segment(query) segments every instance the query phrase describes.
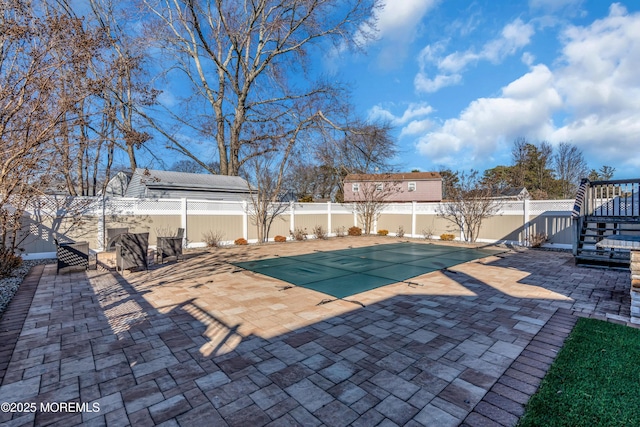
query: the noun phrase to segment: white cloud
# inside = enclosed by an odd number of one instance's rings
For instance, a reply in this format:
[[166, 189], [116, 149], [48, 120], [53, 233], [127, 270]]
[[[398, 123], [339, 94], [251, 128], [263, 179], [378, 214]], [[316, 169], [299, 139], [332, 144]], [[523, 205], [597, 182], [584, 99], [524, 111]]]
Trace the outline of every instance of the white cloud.
[[356, 42], [362, 46], [370, 44], [373, 40], [365, 36], [374, 26], [377, 30], [374, 38], [379, 46], [378, 61], [381, 66], [385, 68], [399, 67], [406, 55], [408, 47], [419, 32], [425, 15], [439, 4], [441, 0], [382, 0], [379, 7], [374, 10], [372, 19], [363, 25], [355, 36]]
[[493, 155], [499, 142], [512, 139], [519, 136], [540, 137], [554, 130], [550, 118], [554, 111], [561, 107], [561, 99], [553, 86], [553, 77], [550, 70], [545, 65], [539, 65], [532, 68], [530, 72], [502, 89], [502, 96], [497, 98], [483, 98], [473, 101], [461, 114], [459, 118], [446, 120], [441, 127], [427, 134], [417, 142], [417, 148], [420, 153], [430, 158], [431, 162], [446, 164], [454, 159], [457, 166], [464, 165], [471, 167], [482, 162]]
[[375, 15], [380, 38], [385, 38], [404, 41], [413, 38], [413, 33], [425, 14], [439, 3], [439, 0], [405, 0], [399, 1], [395, 0], [386, 0], [380, 9], [376, 10]]
[[435, 76], [435, 78], [431, 79], [424, 73], [418, 73], [414, 79], [414, 87], [418, 92], [431, 93], [436, 92], [442, 88], [455, 85], [461, 82], [462, 78], [461, 74], [444, 75], [440, 74]]
[[374, 17], [378, 31], [378, 38], [382, 39], [395, 40], [403, 42], [413, 39], [416, 28], [421, 22], [425, 14], [439, 3], [439, 0], [384, 0], [380, 8], [375, 10]]
[[594, 21], [589, 27], [569, 27], [564, 34], [564, 46], [561, 58], [563, 66], [557, 72], [557, 87], [564, 97], [567, 109], [574, 115], [552, 135], [554, 139], [577, 141], [585, 151], [602, 154], [602, 161], [628, 163], [638, 164], [640, 156], [628, 156], [636, 151], [640, 136], [640, 34], [640, 13], [630, 15], [621, 4], [612, 4], [608, 18]]
[[[421, 69], [414, 79], [414, 86], [418, 92], [433, 93], [444, 87], [459, 84], [462, 78], [461, 73], [470, 65], [485, 60], [495, 64], [499, 63], [509, 56], [514, 54], [523, 47], [528, 45], [534, 33], [533, 25], [524, 22], [519, 18], [508, 24], [502, 29], [500, 37], [494, 39], [484, 44], [478, 52], [472, 49], [462, 52], [458, 51], [442, 57], [438, 55], [445, 49], [442, 42], [432, 46], [427, 46], [419, 53], [418, 60]], [[425, 70], [431, 65], [437, 67], [437, 74], [431, 78]]]
[[410, 103], [401, 115], [397, 116], [388, 110], [378, 105], [373, 107], [369, 112], [369, 118], [374, 120], [379, 119], [385, 120], [389, 122], [394, 126], [402, 126], [400, 137], [411, 135], [420, 135], [424, 133], [434, 125], [428, 117], [434, 111], [432, 107], [425, 103]]
[[407, 136], [412, 136], [423, 135], [430, 129], [434, 126], [433, 120], [428, 119], [424, 119], [420, 120], [413, 120], [403, 127], [400, 133], [400, 138]]
[[[511, 142], [515, 137], [524, 136], [532, 140], [548, 140], [553, 143], [568, 141], [581, 148], [594, 167], [604, 164], [612, 165], [620, 171], [640, 166], [640, 156], [635, 155], [640, 137], [640, 20], [640, 13], [630, 14], [619, 4], [612, 4], [608, 16], [584, 27], [570, 26], [561, 34], [562, 51], [560, 57], [555, 60], [556, 68], [552, 69], [543, 64], [531, 65], [529, 72], [503, 88], [498, 97], [476, 99], [456, 118], [445, 120], [443, 124], [418, 140], [416, 146], [419, 152], [428, 157], [433, 164], [442, 163], [462, 168], [473, 167], [496, 155], [499, 144]], [[553, 124], [554, 114], [562, 115], [563, 123]], [[530, 55], [522, 55], [525, 63], [534, 61]], [[515, 44], [524, 45], [525, 38]]]

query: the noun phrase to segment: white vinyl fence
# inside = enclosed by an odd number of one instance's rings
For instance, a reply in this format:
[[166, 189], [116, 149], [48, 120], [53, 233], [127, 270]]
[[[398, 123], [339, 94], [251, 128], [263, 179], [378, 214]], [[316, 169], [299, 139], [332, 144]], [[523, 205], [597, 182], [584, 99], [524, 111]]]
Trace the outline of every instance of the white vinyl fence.
[[[241, 237], [253, 242], [257, 241], [257, 231], [248, 203], [183, 199], [69, 198], [63, 199], [49, 199], [40, 206], [34, 208], [24, 222], [21, 236], [24, 259], [55, 257], [54, 236], [79, 241], [89, 241], [91, 249], [95, 251], [105, 250], [107, 229], [126, 227], [132, 232], [150, 232], [149, 243], [154, 246], [157, 236], [174, 235], [179, 227], [185, 229], [185, 245], [189, 247], [201, 247], [206, 245], [206, 233], [219, 234], [224, 242], [229, 243]], [[571, 212], [574, 200], [526, 201], [504, 202], [497, 214], [483, 221], [478, 241], [490, 243], [503, 242], [526, 245], [533, 234], [542, 232], [548, 236], [548, 245], [569, 249], [572, 243]], [[277, 235], [290, 237], [290, 231], [301, 230], [312, 237], [314, 228], [320, 226], [332, 236], [346, 231], [350, 226], [362, 226], [353, 204], [323, 203], [290, 203], [274, 221], [269, 234], [270, 241]], [[457, 239], [463, 240], [463, 233], [453, 223], [439, 215], [439, 203], [413, 203], [389, 203], [375, 223], [374, 233], [385, 228], [391, 236], [403, 233], [405, 237], [423, 238], [430, 237], [437, 239], [442, 233], [454, 234]]]

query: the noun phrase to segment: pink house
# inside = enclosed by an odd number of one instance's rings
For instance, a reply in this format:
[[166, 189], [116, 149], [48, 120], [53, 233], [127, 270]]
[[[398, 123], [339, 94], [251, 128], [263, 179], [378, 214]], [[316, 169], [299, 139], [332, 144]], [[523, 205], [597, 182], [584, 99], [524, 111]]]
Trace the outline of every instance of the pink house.
[[365, 199], [367, 192], [376, 191], [383, 195], [385, 201], [394, 202], [438, 202], [442, 200], [442, 178], [440, 174], [435, 172], [412, 172], [410, 173], [375, 174], [349, 174], [345, 177], [344, 184], [344, 202], [350, 202], [361, 201]]

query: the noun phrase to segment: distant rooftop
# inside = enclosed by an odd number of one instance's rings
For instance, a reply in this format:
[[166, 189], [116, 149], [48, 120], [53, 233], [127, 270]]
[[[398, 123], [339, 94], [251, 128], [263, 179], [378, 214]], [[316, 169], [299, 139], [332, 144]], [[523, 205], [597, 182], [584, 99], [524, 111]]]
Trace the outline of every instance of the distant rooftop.
[[190, 173], [169, 171], [153, 170], [137, 169], [136, 173], [140, 175], [146, 186], [150, 188], [158, 187], [180, 189], [200, 189], [215, 190], [213, 189], [235, 190], [245, 192], [248, 188], [247, 183], [242, 177], [234, 176]]
[[393, 173], [371, 174], [349, 174], [345, 177], [345, 181], [395, 181], [418, 180], [441, 180], [442, 178], [440, 174], [436, 172], [409, 172], [405, 173]]

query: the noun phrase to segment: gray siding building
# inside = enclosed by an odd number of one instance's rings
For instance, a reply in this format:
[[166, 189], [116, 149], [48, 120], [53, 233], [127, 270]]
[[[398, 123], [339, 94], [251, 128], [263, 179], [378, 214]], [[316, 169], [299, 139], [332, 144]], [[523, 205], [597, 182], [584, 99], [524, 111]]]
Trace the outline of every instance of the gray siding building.
[[244, 201], [249, 199], [249, 187], [247, 181], [242, 178], [235, 176], [200, 174], [166, 171], [152, 170], [137, 168], [132, 176], [124, 196], [135, 198], [152, 198], [175, 199], [184, 198], [195, 199], [229, 201]]

